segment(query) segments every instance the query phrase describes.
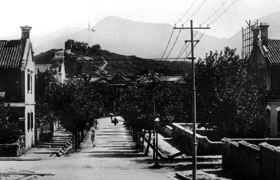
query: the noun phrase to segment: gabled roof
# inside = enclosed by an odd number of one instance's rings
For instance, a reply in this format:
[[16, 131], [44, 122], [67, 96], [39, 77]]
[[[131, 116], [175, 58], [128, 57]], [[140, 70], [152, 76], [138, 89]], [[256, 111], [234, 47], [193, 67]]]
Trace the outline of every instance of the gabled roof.
[[124, 75], [118, 74], [114, 76], [110, 81], [111, 84], [125, 84], [130, 82], [131, 80], [129, 78], [122, 76]]
[[280, 40], [276, 40], [268, 39], [267, 42], [267, 46], [264, 46], [263, 44], [263, 48], [265, 55], [266, 56], [268, 61], [269, 61], [270, 65], [280, 65]]
[[22, 63], [25, 47], [26, 41], [24, 40], [9, 40], [11, 41], [5, 40], [0, 40], [0, 68], [20, 68], [22, 67]]

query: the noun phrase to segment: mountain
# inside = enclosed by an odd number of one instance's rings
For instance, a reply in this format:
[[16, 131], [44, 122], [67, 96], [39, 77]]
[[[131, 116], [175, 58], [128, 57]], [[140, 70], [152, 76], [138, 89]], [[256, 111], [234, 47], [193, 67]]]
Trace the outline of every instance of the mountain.
[[[102, 20], [94, 26], [94, 32], [89, 32], [86, 28], [70, 27], [58, 30], [58, 31], [45, 36], [39, 41], [42, 43], [36, 43], [40, 40], [33, 41], [35, 52], [45, 51], [52, 48], [64, 48], [64, 42], [68, 39], [73, 39], [77, 41], [89, 42], [90, 38], [90, 44], [100, 44], [102, 48], [119, 54], [128, 55], [134, 55], [145, 58], [160, 58], [165, 48], [173, 28], [170, 24], [166, 24], [146, 23], [133, 21], [110, 16]], [[241, 30], [233, 36], [229, 38], [218, 38], [213, 36], [205, 35], [195, 48], [195, 56], [202, 57], [211, 50], [223, 50], [227, 45], [231, 48], [236, 48], [238, 53], [241, 51]], [[260, 22], [266, 22], [270, 25], [269, 32], [269, 36], [272, 38], [276, 38], [280, 39], [280, 23], [278, 23], [280, 16], [280, 11], [259, 19]], [[181, 49], [186, 39], [190, 39], [190, 32], [187, 30], [182, 30], [179, 37], [176, 45], [170, 57], [176, 57]], [[179, 30], [174, 30], [173, 37], [170, 46], [173, 44], [174, 40], [179, 32]], [[193, 33], [196, 34], [195, 38], [199, 38], [203, 32], [195, 32]], [[243, 26], [246, 26], [245, 21]], [[44, 38], [48, 36], [48, 39]], [[46, 39], [43, 42], [42, 39]], [[166, 54], [168, 54], [168, 50]]]
[[[170, 24], [166, 24], [146, 23], [133, 21], [110, 16], [97, 23], [94, 27], [95, 31], [90, 33], [91, 44], [100, 44], [104, 49], [121, 54], [128, 55], [134, 55], [145, 58], [160, 58], [165, 48], [173, 28]], [[65, 28], [44, 36], [43, 38], [48, 37], [45, 41], [41, 40], [33, 41], [35, 52], [41, 52], [53, 48], [64, 48], [64, 42], [68, 39], [73, 39], [77, 41], [89, 42], [89, 33], [88, 29], [76, 28], [78, 27], [73, 28]], [[220, 49], [223, 45], [226, 39], [221, 39], [211, 36], [205, 35], [202, 41], [197, 45], [196, 54], [204, 57], [206, 52], [212, 49]], [[182, 31], [173, 52], [175, 52], [169, 56], [176, 58], [186, 39], [190, 39], [189, 35], [189, 31]], [[180, 30], [175, 30], [174, 32], [173, 41], [179, 31]], [[202, 34], [198, 31], [197, 36], [198, 37]], [[174, 44], [172, 40], [170, 44]]]

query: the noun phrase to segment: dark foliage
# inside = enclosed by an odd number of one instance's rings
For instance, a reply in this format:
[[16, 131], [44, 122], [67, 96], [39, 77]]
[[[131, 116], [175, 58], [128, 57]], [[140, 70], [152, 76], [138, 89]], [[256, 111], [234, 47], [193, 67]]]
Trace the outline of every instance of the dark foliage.
[[0, 144], [13, 143], [14, 143], [18, 140], [19, 136], [23, 134], [23, 132], [21, 128], [20, 127], [19, 117], [9, 106], [5, 105], [3, 100], [1, 100], [0, 105]]

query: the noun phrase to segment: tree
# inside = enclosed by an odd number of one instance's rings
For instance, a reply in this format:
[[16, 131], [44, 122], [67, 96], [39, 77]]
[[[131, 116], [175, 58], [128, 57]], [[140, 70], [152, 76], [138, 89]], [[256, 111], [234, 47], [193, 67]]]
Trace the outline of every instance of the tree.
[[100, 116], [101, 113], [99, 109], [102, 105], [102, 97], [98, 91], [97, 85], [89, 83], [89, 78], [87, 78], [67, 81], [66, 84], [54, 84], [51, 88], [46, 91], [48, 102], [54, 114], [59, 120], [62, 126], [73, 134], [75, 141], [75, 150], [82, 139], [83, 139], [84, 131], [88, 129], [92, 124], [95, 119]]
[[53, 75], [54, 75], [52, 71], [46, 70], [48, 71], [42, 72], [38, 72], [36, 76], [35, 96], [36, 102], [35, 111], [37, 122], [38, 123], [41, 125], [50, 125], [55, 121], [57, 121], [57, 119], [54, 115], [49, 103], [49, 97], [47, 93], [46, 92], [52, 85], [56, 83], [56, 81]]
[[3, 100], [1, 100], [0, 105], [0, 144], [13, 143], [17, 141], [21, 134], [22, 136], [23, 132], [20, 126], [19, 118], [18, 114], [13, 111], [12, 108], [9, 107], [9, 105], [5, 105]]
[[198, 121], [204, 126], [208, 128], [225, 132], [225, 135], [236, 136], [255, 136], [262, 136], [264, 124], [264, 114], [265, 104], [264, 87], [259, 87], [257, 84], [257, 80], [255, 77], [248, 73], [247, 64], [244, 60], [239, 59], [238, 55], [235, 54], [235, 50], [229, 48], [225, 48], [224, 52], [218, 53], [210, 52], [209, 56], [204, 61], [200, 60], [197, 64], [197, 72], [196, 77], [198, 97]]
[[[204, 60], [200, 59], [196, 64], [197, 102], [197, 111], [198, 123], [202, 126], [212, 130], [217, 131], [219, 135], [234, 137], [259, 137], [264, 135], [264, 131], [265, 88], [258, 85], [258, 78], [247, 71], [247, 62], [241, 59], [235, 54], [235, 50], [226, 47], [223, 52], [211, 52]], [[192, 76], [186, 76], [183, 84], [167, 84], [169, 83], [156, 84], [155, 99], [156, 114], [160, 115], [161, 125], [171, 124], [173, 122], [192, 122]], [[125, 118], [128, 126], [138, 131], [145, 129], [152, 129], [153, 125], [152, 96], [153, 82], [147, 78], [142, 78], [143, 84], [139, 84], [129, 87], [126, 91], [121, 113]]]

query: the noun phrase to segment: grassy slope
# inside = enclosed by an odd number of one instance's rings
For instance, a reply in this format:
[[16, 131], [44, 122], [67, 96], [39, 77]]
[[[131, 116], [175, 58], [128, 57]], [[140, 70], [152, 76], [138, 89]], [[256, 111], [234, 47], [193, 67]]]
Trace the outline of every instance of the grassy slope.
[[[131, 75], [142, 74], [150, 70], [160, 73], [164, 75], [181, 75], [182, 73], [186, 73], [190, 72], [191, 67], [190, 63], [182, 62], [159, 61], [147, 59], [140, 58], [135, 56], [127, 56], [121, 55], [104, 50], [99, 50], [94, 53], [88, 54], [76, 53], [73, 55], [66, 55], [65, 60], [66, 69], [66, 73], [70, 75], [77, 75], [82, 73], [86, 73], [94, 75], [99, 66], [103, 64], [102, 56], [107, 60], [108, 64], [105, 68], [108, 74], [115, 75], [116, 73], [131, 74]], [[50, 62], [50, 60], [53, 56], [55, 51], [53, 49], [35, 56], [35, 63], [42, 62]], [[88, 60], [84, 57], [88, 56], [92, 58], [91, 60]]]

